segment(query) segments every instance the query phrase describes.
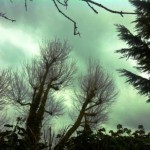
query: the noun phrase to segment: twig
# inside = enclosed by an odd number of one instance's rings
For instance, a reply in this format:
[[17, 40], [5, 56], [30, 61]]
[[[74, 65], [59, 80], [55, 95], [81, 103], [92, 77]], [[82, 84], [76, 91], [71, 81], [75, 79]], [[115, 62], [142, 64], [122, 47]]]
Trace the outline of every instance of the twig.
[[80, 32], [78, 30], [77, 23], [72, 19], [64, 13], [61, 11], [56, 2], [56, 0], [53, 0], [54, 4], [58, 11], [60, 13], [66, 18], [71, 21], [74, 25], [74, 35], [79, 35], [80, 37]]
[[52, 116], [54, 114], [52, 112], [45, 110], [45, 112]]
[[93, 4], [106, 10], [106, 11], [110, 11], [108, 12], [119, 14], [123, 17], [123, 14], [136, 14], [138, 13], [131, 12], [117, 11], [110, 9], [99, 3], [95, 2], [91, 0], [83, 0], [81, 1], [85, 1], [85, 2]]
[[67, 9], [68, 4], [68, 0], [64, 0], [64, 3], [63, 3], [59, 0], [57, 0], [58, 3], [66, 7]]
[[0, 13], [0, 16], [4, 18], [13, 22], [17, 21], [16, 20], [8, 18], [5, 14], [6, 13]]
[[87, 2], [88, 6], [97, 14], [98, 14], [98, 11], [93, 7], [88, 3], [90, 2]]
[[22, 106], [30, 106], [32, 104], [30, 103], [24, 103], [20, 101], [16, 101]]

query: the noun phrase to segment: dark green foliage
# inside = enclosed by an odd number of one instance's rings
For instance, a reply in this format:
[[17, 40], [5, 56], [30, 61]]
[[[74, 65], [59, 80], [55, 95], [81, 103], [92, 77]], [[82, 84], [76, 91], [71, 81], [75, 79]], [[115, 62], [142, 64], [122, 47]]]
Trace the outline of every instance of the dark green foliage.
[[[77, 131], [77, 135], [76, 137], [72, 137], [66, 142], [65, 147], [65, 148], [59, 150], [142, 150], [149, 150], [150, 148], [150, 133], [145, 133], [145, 131], [143, 125], [139, 125], [137, 130], [133, 132], [132, 133], [131, 129], [125, 128], [120, 124], [117, 125], [117, 129], [116, 131], [110, 130], [107, 134], [105, 128], [102, 128], [98, 130], [94, 133], [93, 131]], [[0, 149], [3, 150], [29, 150], [29, 145], [25, 142], [24, 137], [26, 134], [24, 129], [17, 123], [15, 126], [9, 125], [5, 125], [6, 129], [6, 131], [2, 132], [0, 132]], [[50, 150], [50, 147], [46, 145], [43, 143], [39, 143], [39, 149], [37, 150], [42, 150], [42, 149], [46, 150]]]
[[133, 21], [137, 24], [135, 26], [136, 30], [141, 37], [145, 39], [149, 39], [150, 37], [150, 29], [149, 31], [150, 27], [150, 1], [148, 0], [129, 0], [131, 4], [135, 6], [136, 7], [136, 11], [138, 14], [135, 21]]
[[[22, 123], [22, 118], [18, 117], [17, 120], [17, 121], [16, 125], [11, 125], [7, 124], [3, 126], [7, 129], [5, 131], [1, 132], [0, 133], [0, 150], [30, 150], [30, 144], [29, 146], [27, 142], [26, 144], [25, 138], [26, 134], [26, 130], [25, 129], [21, 127], [23, 122]], [[41, 150], [47, 147], [48, 146], [43, 143], [39, 143], [39, 149], [36, 150]]]
[[16, 125], [10, 125], [8, 124], [4, 125], [6, 129], [6, 131], [0, 132], [0, 149], [3, 150], [27, 150], [27, 145], [24, 140], [25, 133], [25, 129], [21, 127], [20, 128], [21, 122], [22, 121], [20, 117], [19, 118], [18, 116]]
[[150, 80], [147, 79], [133, 73], [125, 69], [122, 69], [118, 71], [122, 74], [121, 75], [128, 77], [126, 78], [129, 78], [125, 81], [128, 82], [134, 86], [138, 91], [139, 89], [139, 93], [144, 95], [149, 96], [150, 90]]
[[117, 27], [117, 31], [118, 29], [120, 39], [125, 41], [128, 44], [129, 48], [124, 48], [116, 51], [117, 53], [121, 53], [123, 56], [120, 58], [130, 58], [136, 60], [138, 65], [137, 69], [140, 69], [138, 70], [150, 73], [150, 65], [149, 67], [150, 61], [150, 55], [149, 50], [150, 52], [149, 44], [143, 39], [141, 39], [140, 35], [134, 35], [125, 27], [121, 25], [116, 25]]
[[[135, 35], [130, 32], [127, 28], [121, 25], [116, 25], [118, 30], [120, 39], [124, 41], [128, 44], [128, 48], [123, 48], [115, 52], [123, 54], [121, 58], [130, 58], [136, 61], [137, 65], [136, 67], [138, 70], [138, 71], [146, 73], [149, 77], [150, 73], [150, 44], [149, 40], [150, 36], [150, 1], [148, 0], [128, 0], [132, 3], [131, 4], [135, 6], [136, 10], [135, 10], [137, 14], [136, 17], [135, 21], [132, 22], [135, 24]], [[150, 92], [150, 79], [148, 78], [144, 78], [140, 76], [136, 75], [136, 74], [124, 69], [122, 69], [118, 71], [120, 71], [122, 75], [127, 77], [127, 82], [128, 82], [134, 86], [139, 92], [141, 94], [147, 96], [149, 96]], [[149, 100], [146, 101], [149, 102]]]
[[109, 131], [109, 134], [106, 133], [104, 128], [100, 129], [95, 133], [91, 132], [86, 132], [82, 131], [78, 132], [77, 137], [72, 137], [66, 144], [65, 150], [142, 150], [149, 150], [150, 148], [150, 135], [145, 133], [144, 127], [141, 125], [139, 125], [139, 129], [133, 132], [129, 129], [127, 128], [123, 128], [123, 126], [119, 124], [117, 126], [117, 131], [115, 132], [112, 130]]

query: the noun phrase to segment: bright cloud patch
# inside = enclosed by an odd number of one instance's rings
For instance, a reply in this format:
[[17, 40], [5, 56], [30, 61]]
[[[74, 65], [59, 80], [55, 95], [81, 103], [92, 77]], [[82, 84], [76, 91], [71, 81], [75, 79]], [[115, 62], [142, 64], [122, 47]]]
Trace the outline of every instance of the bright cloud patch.
[[[4, 26], [0, 26], [0, 34], [1, 32], [0, 41], [0, 48], [2, 44], [5, 43], [9, 44], [9, 43], [15, 47], [20, 48], [20, 50], [24, 52], [27, 56], [32, 56], [30, 55], [38, 54], [39, 50], [38, 43], [38, 41], [34, 40], [34, 38], [28, 34], [20, 30], [16, 30], [9, 28], [10, 29], [6, 28], [2, 27]], [[15, 49], [14, 50], [15, 52]]]

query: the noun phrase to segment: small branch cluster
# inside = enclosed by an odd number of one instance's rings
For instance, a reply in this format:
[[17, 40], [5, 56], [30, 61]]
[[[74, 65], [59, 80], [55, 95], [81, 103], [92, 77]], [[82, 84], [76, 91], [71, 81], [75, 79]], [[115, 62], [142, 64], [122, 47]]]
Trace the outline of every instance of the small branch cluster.
[[[97, 14], [98, 14], [98, 11], [92, 6], [96, 6], [98, 7], [106, 10], [107, 11], [111, 13], [120, 14], [123, 18], [123, 15], [128, 14], [138, 14], [134, 12], [130, 12], [118, 11], [110, 9], [100, 3], [90, 0], [81, 0], [85, 2], [86, 2], [89, 7]], [[59, 7], [59, 5], [61, 5], [67, 8], [68, 6], [68, 0], [64, 0], [62, 3], [60, 0], [53, 0], [54, 4], [58, 11], [60, 13], [66, 18], [73, 23], [74, 27], [74, 35], [79, 35], [80, 37], [80, 32], [78, 30], [77, 24], [75, 20], [74, 20], [63, 12]]]
[[[61, 10], [60, 7], [61, 6], [65, 7], [67, 10], [69, 0], [52, 0], [56, 8], [60, 14], [61, 14], [67, 19], [71, 22], [73, 23], [73, 30], [74, 35], [79, 35], [80, 37], [80, 32], [78, 30], [77, 22]], [[92, 9], [97, 15], [98, 13], [98, 12], [94, 6], [96, 6], [105, 10], [111, 13], [118, 14], [120, 14], [123, 18], [123, 15], [128, 14], [138, 14], [135, 12], [130, 12], [118, 11], [110, 9], [100, 3], [96, 2], [92, 0], [82, 0], [80, 1], [86, 2], [90, 9]], [[0, 16], [4, 18], [13, 22], [16, 21], [16, 20], [8, 18], [5, 14], [6, 13], [0, 13]], [[27, 0], [24, 0], [24, 5], [26, 12], [27, 10]], [[29, 0], [31, 1], [33, 0]]]

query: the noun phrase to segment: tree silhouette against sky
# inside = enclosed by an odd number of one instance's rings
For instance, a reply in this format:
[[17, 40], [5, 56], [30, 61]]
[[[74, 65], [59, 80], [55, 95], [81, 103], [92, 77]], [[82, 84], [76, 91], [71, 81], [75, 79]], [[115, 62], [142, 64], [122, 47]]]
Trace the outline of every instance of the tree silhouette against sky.
[[128, 30], [125, 26], [119, 25], [117, 25], [117, 31], [118, 29], [120, 39], [126, 42], [128, 46], [128, 48], [123, 48], [115, 52], [120, 53], [122, 54], [122, 58], [127, 58], [127, 59], [131, 58], [131, 59], [135, 60], [136, 64], [136, 69], [141, 73], [145, 73], [147, 77], [144, 77], [134, 73], [130, 71], [125, 69], [121, 69], [120, 72], [123, 76], [127, 77], [127, 82], [133, 85], [138, 91], [141, 94], [149, 97], [147, 101], [148, 102], [150, 102], [150, 55], [150, 8], [150, 1], [144, 0], [139, 1], [135, 0], [130, 0], [131, 4], [132, 4], [136, 7], [136, 11], [135, 12], [139, 15], [136, 15], [136, 19], [132, 22], [135, 24], [135, 33], [137, 34], [134, 34]]

